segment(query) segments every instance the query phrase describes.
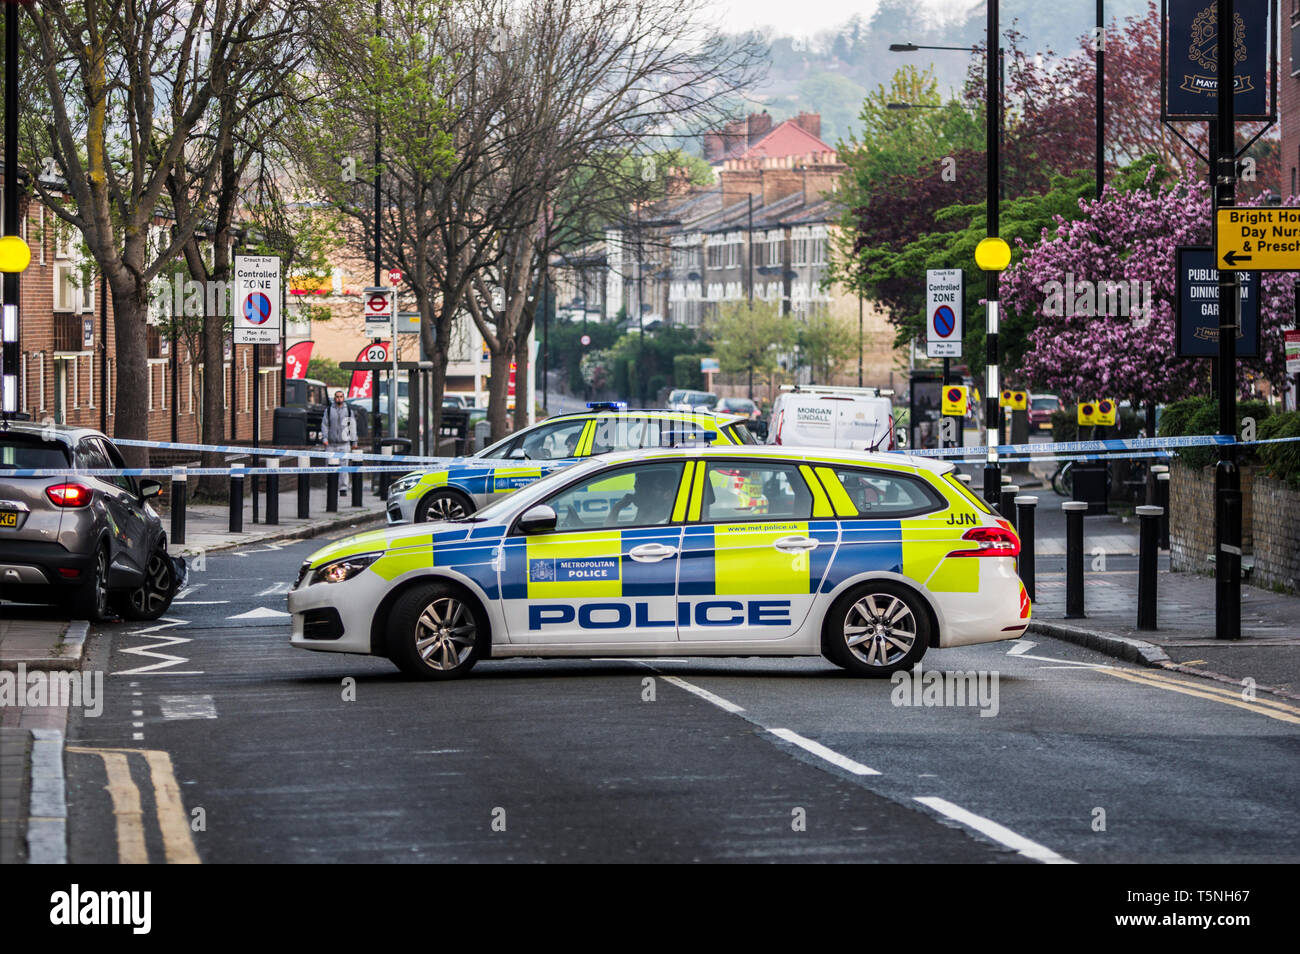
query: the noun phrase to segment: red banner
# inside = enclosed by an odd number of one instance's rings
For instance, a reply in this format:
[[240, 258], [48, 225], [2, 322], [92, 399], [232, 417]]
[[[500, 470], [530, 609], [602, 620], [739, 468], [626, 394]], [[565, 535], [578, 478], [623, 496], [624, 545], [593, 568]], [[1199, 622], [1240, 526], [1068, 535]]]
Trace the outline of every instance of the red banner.
[[307, 340], [296, 344], [289, 348], [285, 356], [284, 367], [285, 379], [302, 379], [306, 377], [313, 345], [313, 341]]
[[[353, 372], [347, 397], [352, 398], [358, 397], [367, 398], [372, 397], [372, 387], [373, 373], [369, 371], [358, 371]], [[359, 362], [387, 362], [388, 354], [388, 342], [373, 342], [363, 347], [355, 360]]]

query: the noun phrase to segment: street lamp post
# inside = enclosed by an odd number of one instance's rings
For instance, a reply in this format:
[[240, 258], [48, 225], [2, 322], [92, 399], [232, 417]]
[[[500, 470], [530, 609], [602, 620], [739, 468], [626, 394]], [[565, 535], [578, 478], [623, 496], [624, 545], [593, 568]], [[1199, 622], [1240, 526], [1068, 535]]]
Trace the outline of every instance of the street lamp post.
[[998, 60], [994, 58], [993, 51], [999, 48], [999, 0], [987, 2], [986, 79], [986, 237], [976, 249], [976, 262], [986, 275], [986, 378], [985, 407], [987, 452], [984, 473], [984, 497], [992, 505], [999, 504], [1001, 495], [1001, 471], [998, 463], [999, 401], [1000, 386], [998, 378], [999, 274], [1009, 264], [1010, 250], [999, 234], [1000, 134], [1000, 72]]
[[0, 412], [8, 415], [19, 410], [18, 382], [19, 354], [19, 275], [30, 263], [30, 249], [19, 235], [18, 164], [18, 5], [11, 2], [6, 5], [4, 171], [4, 185], [3, 236], [0, 240], [0, 269], [3, 273], [3, 309], [0, 313]]

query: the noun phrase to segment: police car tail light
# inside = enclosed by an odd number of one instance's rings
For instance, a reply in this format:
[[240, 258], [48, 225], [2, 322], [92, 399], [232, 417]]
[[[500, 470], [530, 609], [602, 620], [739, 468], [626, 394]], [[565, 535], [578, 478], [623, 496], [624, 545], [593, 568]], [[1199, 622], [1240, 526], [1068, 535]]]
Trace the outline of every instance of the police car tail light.
[[68, 508], [77, 508], [85, 506], [90, 502], [92, 492], [90, 488], [76, 483], [63, 483], [47, 487], [45, 491], [47, 497], [56, 506]]
[[976, 527], [964, 532], [962, 539], [976, 544], [978, 548], [954, 550], [948, 554], [952, 557], [980, 556], [1003, 557], [1017, 557], [1020, 551], [1020, 541], [1015, 533], [1007, 529], [999, 527]]

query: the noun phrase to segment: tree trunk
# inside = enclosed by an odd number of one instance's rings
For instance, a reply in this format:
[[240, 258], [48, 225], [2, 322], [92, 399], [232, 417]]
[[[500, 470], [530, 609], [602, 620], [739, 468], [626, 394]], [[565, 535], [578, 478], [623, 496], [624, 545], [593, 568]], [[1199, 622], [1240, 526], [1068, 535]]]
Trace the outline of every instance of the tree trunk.
[[[502, 339], [499, 347], [490, 356], [490, 371], [488, 417], [491, 427], [491, 440], [495, 442], [503, 438], [511, 432], [507, 408], [507, 396], [509, 376], [509, 366], [512, 359], [514, 350], [512, 338]], [[518, 393], [516, 397], [518, 404]]]
[[529, 393], [530, 355], [528, 345], [528, 333], [524, 333], [522, 338], [516, 337], [514, 350], [516, 367], [516, 405], [513, 415], [514, 429], [518, 430], [529, 425]]
[[[113, 302], [116, 355], [116, 379], [114, 401], [114, 436], [128, 439], [149, 440], [148, 374], [146, 332], [147, 302], [138, 285], [129, 275], [122, 274], [109, 281]], [[149, 463], [149, 448], [125, 446], [121, 450], [129, 467], [147, 467]]]

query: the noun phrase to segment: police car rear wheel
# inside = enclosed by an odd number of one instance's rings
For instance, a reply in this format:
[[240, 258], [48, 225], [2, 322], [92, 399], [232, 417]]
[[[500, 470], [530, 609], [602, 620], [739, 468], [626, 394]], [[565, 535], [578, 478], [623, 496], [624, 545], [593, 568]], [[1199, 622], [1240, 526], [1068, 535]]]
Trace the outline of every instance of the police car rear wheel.
[[828, 659], [855, 674], [870, 676], [885, 676], [897, 671], [910, 669], [924, 654], [930, 642], [930, 620], [918, 597], [897, 583], [873, 582], [856, 588], [841, 596], [833, 605], [827, 616], [824, 631], [824, 648]]
[[390, 659], [407, 675], [423, 679], [447, 679], [462, 676], [474, 666], [478, 658], [481, 634], [487, 633], [480, 609], [468, 601], [455, 588], [439, 584], [430, 584], [408, 591], [395, 603], [388, 622], [388, 650]]
[[473, 508], [466, 498], [452, 490], [438, 490], [428, 494], [420, 500], [415, 513], [415, 522], [432, 522], [463, 519], [473, 512]]

